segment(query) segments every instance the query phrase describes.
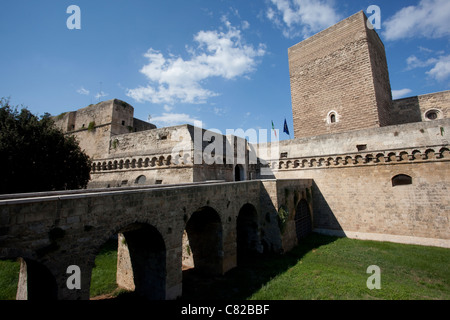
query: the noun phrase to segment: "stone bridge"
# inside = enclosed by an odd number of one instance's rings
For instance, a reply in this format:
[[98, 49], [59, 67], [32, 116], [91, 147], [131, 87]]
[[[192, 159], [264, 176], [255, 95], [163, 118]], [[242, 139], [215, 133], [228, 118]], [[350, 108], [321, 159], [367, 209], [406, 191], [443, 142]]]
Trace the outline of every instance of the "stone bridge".
[[[17, 299], [89, 299], [92, 268], [99, 250], [112, 237], [118, 237], [118, 252], [117, 283], [126, 287], [131, 287], [139, 294], [149, 299], [170, 300], [182, 296], [183, 265], [184, 257], [183, 248], [187, 240], [192, 253], [193, 267], [207, 274], [222, 274], [237, 266], [237, 256], [251, 251], [260, 252], [285, 252], [295, 246], [305, 230], [310, 230], [312, 217], [311, 192], [312, 180], [257, 180], [231, 183], [217, 182], [144, 187], [101, 189], [0, 196], [0, 259], [20, 258], [21, 264]], [[72, 272], [69, 266], [77, 266], [79, 271], [80, 288], [67, 285]]]

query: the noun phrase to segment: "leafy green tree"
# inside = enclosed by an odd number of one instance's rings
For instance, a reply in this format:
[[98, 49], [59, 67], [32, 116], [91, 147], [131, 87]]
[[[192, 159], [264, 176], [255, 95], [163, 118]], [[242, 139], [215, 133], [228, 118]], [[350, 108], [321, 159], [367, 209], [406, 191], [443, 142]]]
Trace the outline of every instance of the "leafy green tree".
[[47, 113], [39, 118], [23, 107], [19, 112], [17, 107], [11, 107], [7, 99], [1, 97], [0, 102], [0, 194], [79, 189], [86, 187], [90, 177], [90, 159], [80, 148], [78, 143], [73, 136], [66, 136], [55, 127], [51, 116]]

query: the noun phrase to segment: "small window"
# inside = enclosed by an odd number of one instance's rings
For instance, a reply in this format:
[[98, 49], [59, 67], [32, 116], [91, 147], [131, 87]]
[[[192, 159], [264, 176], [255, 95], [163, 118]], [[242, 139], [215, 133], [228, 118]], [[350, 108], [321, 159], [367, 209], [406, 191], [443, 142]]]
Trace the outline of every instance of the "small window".
[[122, 126], [125, 126], [125, 121], [122, 121]]
[[143, 175], [140, 176], [136, 179], [135, 184], [141, 185], [145, 184], [146, 180], [146, 177]]
[[436, 120], [438, 117], [438, 115], [436, 111], [432, 111], [428, 112], [426, 116], [428, 118], [426, 119], [432, 120]]
[[336, 111], [332, 110], [327, 114], [327, 118], [326, 120], [328, 124], [334, 124], [338, 122], [339, 122], [339, 117]]
[[155, 184], [157, 185], [161, 185], [163, 181], [161, 180], [156, 180]]
[[367, 145], [363, 144], [365, 145], [357, 145], [357, 150], [359, 151], [363, 151], [367, 149]]
[[288, 158], [288, 153], [286, 152], [282, 153], [281, 152], [280, 158]]
[[393, 187], [397, 186], [406, 185], [411, 185], [412, 183], [412, 177], [411, 177], [407, 175], [400, 174], [392, 178], [392, 185]]
[[442, 118], [442, 114], [440, 110], [436, 109], [431, 109], [425, 112], [425, 120], [430, 121], [437, 120]]

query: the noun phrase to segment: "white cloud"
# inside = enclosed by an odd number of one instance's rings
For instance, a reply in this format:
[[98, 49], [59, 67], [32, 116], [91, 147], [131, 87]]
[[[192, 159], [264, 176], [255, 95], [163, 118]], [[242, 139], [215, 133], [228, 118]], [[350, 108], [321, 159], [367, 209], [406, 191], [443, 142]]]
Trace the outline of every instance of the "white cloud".
[[195, 121], [198, 121], [198, 119], [194, 118], [187, 114], [173, 113], [163, 113], [162, 116], [153, 117], [151, 118], [151, 122], [157, 125], [160, 125], [164, 127], [169, 126], [173, 126], [185, 124], [194, 124]]
[[257, 64], [256, 58], [265, 55], [265, 46], [261, 44], [256, 49], [251, 45], [245, 44], [240, 30], [232, 26], [228, 21], [224, 21], [227, 31], [200, 31], [194, 37], [194, 41], [198, 44], [197, 48], [186, 48], [191, 57], [190, 61], [170, 54], [167, 58], [160, 52], [151, 48], [144, 56], [150, 61], [139, 71], [146, 76], [149, 81], [148, 85], [128, 90], [127, 95], [139, 102], [147, 101], [158, 104], [162, 103], [171, 104], [178, 102], [194, 104], [205, 103], [208, 99], [219, 94], [203, 87], [205, 80], [215, 77], [220, 77], [226, 79], [234, 79], [254, 71]]
[[443, 81], [450, 77], [450, 55], [442, 55], [438, 57], [434, 57], [426, 59], [427, 60], [422, 60], [418, 58], [414, 55], [411, 56], [406, 59], [407, 65], [407, 70], [411, 70], [417, 68], [424, 68], [432, 66], [430, 70], [426, 72], [427, 75], [434, 79], [438, 81]]
[[165, 111], [169, 112], [173, 110], [173, 106], [165, 105], [163, 106], [165, 107], [163, 107]]
[[446, 55], [448, 56], [441, 56], [435, 65], [430, 71], [426, 72], [427, 74], [433, 78], [434, 78], [439, 81], [443, 81], [450, 77], [450, 55]]
[[338, 22], [341, 18], [333, 6], [335, 2], [332, 0], [271, 0], [271, 2], [275, 7], [276, 11], [271, 7], [267, 8], [266, 17], [274, 23], [278, 28], [282, 29], [283, 35], [288, 38], [296, 37], [301, 35], [305, 38], [330, 26]]
[[95, 97], [97, 100], [104, 97], [108, 96], [109, 94], [102, 91], [98, 92], [95, 96]]
[[421, 60], [414, 55], [408, 57], [406, 63], [407, 61], [407, 70], [412, 70], [410, 69], [418, 68], [427, 67], [437, 62], [438, 60], [435, 58], [430, 58], [426, 60]]
[[411, 6], [405, 7], [399, 11], [392, 17], [386, 21], [384, 25], [385, 29], [384, 34], [387, 40], [395, 40], [414, 37], [437, 38], [450, 35], [450, 1], [446, 0], [421, 0], [417, 6]]
[[394, 100], [402, 98], [406, 96], [412, 92], [412, 90], [410, 89], [405, 88], [405, 89], [396, 90], [392, 90], [392, 97]]
[[90, 93], [91, 92], [83, 87], [81, 87], [78, 91], [77, 89], [77, 93], [81, 94], [82, 95], [89, 95]]

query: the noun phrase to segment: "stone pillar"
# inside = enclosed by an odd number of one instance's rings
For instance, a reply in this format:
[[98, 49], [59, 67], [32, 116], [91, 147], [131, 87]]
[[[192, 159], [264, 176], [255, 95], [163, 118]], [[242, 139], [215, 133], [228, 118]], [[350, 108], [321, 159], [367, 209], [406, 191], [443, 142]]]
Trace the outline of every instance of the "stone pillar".
[[135, 286], [131, 259], [127, 243], [125, 237], [122, 233], [118, 233], [118, 241], [117, 264], [117, 271], [116, 280], [119, 287], [125, 289], [129, 291], [135, 291]]
[[16, 300], [28, 300], [27, 279], [27, 265], [24, 259], [20, 257], [20, 268], [18, 284], [16, 298]]

